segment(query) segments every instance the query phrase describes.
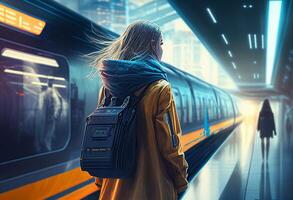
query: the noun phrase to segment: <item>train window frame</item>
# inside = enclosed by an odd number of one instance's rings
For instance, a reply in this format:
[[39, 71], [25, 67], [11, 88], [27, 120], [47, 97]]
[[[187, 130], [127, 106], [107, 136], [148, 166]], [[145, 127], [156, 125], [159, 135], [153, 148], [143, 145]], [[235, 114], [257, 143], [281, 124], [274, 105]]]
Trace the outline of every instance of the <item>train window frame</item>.
[[192, 97], [191, 93], [188, 93], [188, 109], [189, 107], [188, 111], [189, 117], [188, 116], [189, 120], [189, 123], [192, 123], [193, 121], [193, 114], [194, 116], [193, 110]]
[[229, 118], [228, 108], [227, 103], [228, 102], [223, 99], [223, 101], [225, 109], [225, 118]]
[[[70, 71], [67, 59], [63, 56], [52, 52], [46, 51], [17, 43], [13, 42], [0, 38], [1, 43], [0, 48], [1, 51], [8, 48], [36, 55], [45, 55], [50, 57], [56, 60], [61, 66], [57, 68], [64, 76], [65, 85], [67, 90], [65, 95], [66, 105], [69, 109], [71, 107], [70, 94]], [[55, 153], [64, 151], [68, 146], [70, 142], [71, 136], [71, 128], [70, 124], [71, 124], [70, 110], [64, 112], [67, 112], [66, 120], [68, 123], [66, 130], [69, 132], [62, 147], [56, 149], [38, 153], [35, 153], [12, 159], [1, 162], [0, 165], [1, 166], [17, 162], [31, 159]], [[32, 63], [30, 62], [25, 62], [21, 60], [18, 60], [14, 58], [10, 58], [0, 55], [1, 59], [13, 62], [20, 63], [21, 67], [22, 66], [30, 65], [26, 63]], [[38, 66], [40, 65], [41, 69], [45, 69], [45, 67], [52, 69], [52, 67], [47, 66], [43, 64], [37, 64]], [[54, 78], [59, 78], [49, 75], [51, 76], [47, 76], [48, 81], [50, 79], [57, 80]], [[8, 70], [14, 65], [9, 64]], [[42, 75], [43, 77], [46, 75]], [[25, 74], [22, 75], [25, 76]], [[53, 86], [54, 87], [54, 83]]]
[[201, 115], [202, 113], [201, 118], [201, 120], [204, 121], [205, 110], [205, 106], [206, 106], [204, 101], [204, 97], [201, 97], [202, 105]]
[[183, 122], [185, 126], [188, 122], [190, 120], [188, 119], [189, 115], [188, 106], [188, 95], [185, 93], [184, 93], [180, 96], [182, 96], [182, 108], [183, 114], [182, 118], [183, 116]]
[[199, 97], [195, 97], [196, 101], [196, 121], [199, 122], [200, 120], [200, 108], [201, 104], [200, 106], [200, 101]]
[[212, 107], [212, 101], [211, 103], [212, 99], [210, 97], [208, 101], [209, 101], [209, 110], [208, 108], [209, 114], [209, 120], [213, 120], [213, 116]]

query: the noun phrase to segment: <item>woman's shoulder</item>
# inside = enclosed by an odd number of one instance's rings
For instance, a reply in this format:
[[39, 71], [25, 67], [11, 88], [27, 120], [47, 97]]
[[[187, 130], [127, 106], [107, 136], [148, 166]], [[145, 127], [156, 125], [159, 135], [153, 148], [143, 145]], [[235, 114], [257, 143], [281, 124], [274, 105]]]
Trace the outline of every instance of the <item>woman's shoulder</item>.
[[161, 79], [156, 81], [150, 85], [150, 89], [153, 89], [151, 90], [156, 91], [160, 93], [164, 90], [170, 90], [171, 87], [169, 82], [168, 81], [164, 79]]

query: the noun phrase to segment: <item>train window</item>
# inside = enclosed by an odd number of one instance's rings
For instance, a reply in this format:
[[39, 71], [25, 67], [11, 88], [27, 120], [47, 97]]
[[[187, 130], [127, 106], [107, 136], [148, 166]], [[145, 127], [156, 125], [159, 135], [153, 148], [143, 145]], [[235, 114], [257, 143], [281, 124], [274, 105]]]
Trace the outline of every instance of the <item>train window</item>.
[[214, 98], [214, 108], [215, 120], [219, 119], [218, 118], [218, 107], [217, 102]]
[[[0, 165], [31, 157], [59, 151], [65, 148], [69, 141], [70, 137], [70, 117], [68, 114], [69, 90], [68, 85], [69, 75], [67, 63], [64, 58], [59, 56], [33, 49], [2, 41], [0, 44], [0, 49], [2, 53], [4, 48], [14, 49], [21, 52], [36, 56], [35, 58], [42, 57], [55, 60], [58, 66], [50, 66], [49, 64], [25, 60], [20, 57], [16, 58], [12, 56], [8, 57], [0, 54], [1, 67], [0, 72], [0, 85], [1, 89], [0, 106], [0, 129], [2, 132], [2, 139], [0, 143], [0, 151], [5, 152], [0, 159]], [[20, 55], [19, 53], [14, 55]]]
[[227, 100], [226, 102], [223, 98], [223, 101], [225, 109], [225, 118], [228, 118], [228, 111]]
[[219, 97], [216, 102], [217, 108], [217, 115], [218, 119], [221, 119], [221, 109]]
[[201, 119], [204, 120], [204, 117], [206, 106], [204, 99], [205, 98], [201, 98], [201, 106], [202, 104], [201, 109]]
[[182, 110], [182, 99], [179, 89], [175, 87], [172, 87], [172, 89], [175, 99], [175, 103], [178, 116], [179, 119], [181, 124], [183, 123], [181, 121], [183, 116], [181, 115], [183, 115]]
[[181, 102], [183, 103], [182, 106], [183, 113], [182, 114], [183, 123], [186, 124], [188, 121], [188, 108], [187, 110], [188, 106], [188, 99], [186, 94], [183, 94], [182, 97], [183, 101]]
[[233, 108], [233, 106], [231, 101], [230, 98], [228, 102], [229, 108], [229, 117], [232, 117], [233, 115], [233, 111], [234, 113]]
[[211, 118], [209, 119], [214, 120], [215, 118], [214, 105], [214, 103], [212, 99], [210, 99], [210, 110], [211, 114], [210, 112]]
[[215, 120], [216, 117], [215, 112], [215, 106], [214, 101], [215, 100], [211, 99], [211, 110], [212, 120]]
[[198, 97], [196, 97], [196, 107], [197, 117], [197, 121], [200, 121], [200, 113], [201, 105], [200, 98]]
[[212, 99], [209, 99], [209, 119], [212, 120], [213, 120], [213, 116], [212, 107]]
[[226, 101], [227, 106], [228, 116], [229, 118], [231, 115], [231, 110], [230, 101]]
[[220, 99], [221, 107], [221, 116], [224, 120], [225, 116], [225, 112], [224, 105], [222, 98]]
[[187, 94], [188, 100], [188, 123], [192, 123], [193, 121], [193, 110], [192, 97], [190, 93]]

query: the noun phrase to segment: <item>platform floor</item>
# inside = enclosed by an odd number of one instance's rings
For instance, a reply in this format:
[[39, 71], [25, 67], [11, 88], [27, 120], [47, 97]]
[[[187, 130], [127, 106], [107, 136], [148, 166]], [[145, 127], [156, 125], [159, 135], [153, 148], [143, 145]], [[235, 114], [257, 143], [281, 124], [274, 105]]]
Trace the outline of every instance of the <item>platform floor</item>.
[[245, 117], [243, 123], [235, 129], [213, 156], [191, 181], [187, 190], [183, 198], [184, 200], [199, 199], [206, 200], [213, 199], [249, 199], [247, 200], [263, 199], [267, 200], [274, 199], [293, 199], [293, 143], [292, 138], [293, 133], [288, 132], [285, 128], [284, 118], [281, 109], [275, 109], [275, 116], [277, 132], [277, 136], [270, 140], [269, 157], [267, 161], [262, 159], [261, 150], [261, 141], [256, 130], [257, 112]]

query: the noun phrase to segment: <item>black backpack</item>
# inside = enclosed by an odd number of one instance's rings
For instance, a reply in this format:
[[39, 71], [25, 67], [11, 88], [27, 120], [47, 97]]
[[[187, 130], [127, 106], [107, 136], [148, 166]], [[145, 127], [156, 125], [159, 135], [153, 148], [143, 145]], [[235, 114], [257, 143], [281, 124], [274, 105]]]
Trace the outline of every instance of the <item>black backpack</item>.
[[86, 124], [81, 153], [80, 163], [82, 171], [87, 171], [90, 175], [103, 178], [126, 178], [132, 176], [136, 168], [137, 159], [136, 124], [136, 109], [139, 102], [143, 97], [146, 90], [150, 84], [140, 92], [139, 96], [131, 95], [123, 99], [119, 99], [108, 94], [105, 88], [105, 97], [101, 103], [94, 112], [89, 115], [86, 119]]

